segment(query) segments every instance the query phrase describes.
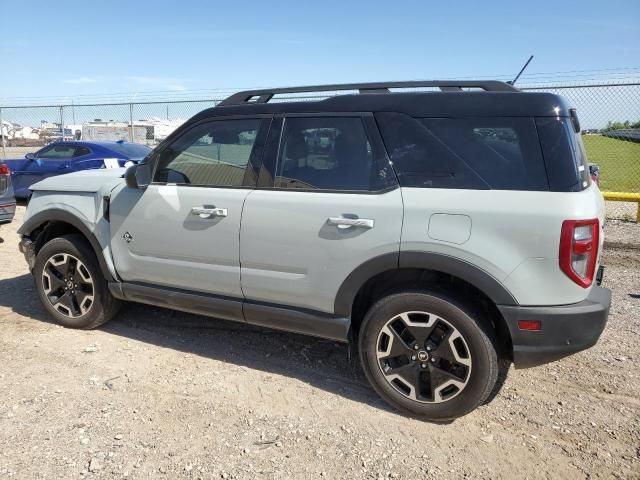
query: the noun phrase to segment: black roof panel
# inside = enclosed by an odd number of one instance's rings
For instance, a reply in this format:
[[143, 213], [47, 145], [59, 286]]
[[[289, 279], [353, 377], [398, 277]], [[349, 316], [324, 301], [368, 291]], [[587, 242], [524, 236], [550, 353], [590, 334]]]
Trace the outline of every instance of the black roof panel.
[[217, 106], [203, 111], [197, 117], [291, 113], [371, 112], [390, 111], [404, 113], [416, 117], [484, 117], [507, 116], [568, 116], [570, 106], [564, 97], [555, 94], [540, 92], [522, 92], [515, 90], [510, 92], [506, 91], [451, 91], [388, 93], [373, 93], [338, 95], [319, 100], [288, 101], [264, 103], [243, 103]]

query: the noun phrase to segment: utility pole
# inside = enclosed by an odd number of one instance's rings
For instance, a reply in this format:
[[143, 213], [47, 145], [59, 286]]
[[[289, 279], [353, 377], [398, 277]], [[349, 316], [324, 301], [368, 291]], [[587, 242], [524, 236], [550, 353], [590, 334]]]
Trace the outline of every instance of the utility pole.
[[[2, 110], [0, 107], [0, 140], [2, 144], [3, 156], [4, 159], [6, 159], [6, 148], [5, 150], [6, 137], [4, 133], [4, 124], [2, 118]], [[7, 135], [8, 133], [8, 129], [6, 129], [7, 131]]]
[[61, 104], [60, 109], [60, 126], [62, 138], [60, 139], [63, 141], [65, 140], [64, 135], [64, 116], [63, 112], [64, 108]]
[[130, 133], [129, 138], [130, 136], [130, 142], [133, 143], [134, 141], [134, 133], [133, 114], [133, 103], [130, 103]]

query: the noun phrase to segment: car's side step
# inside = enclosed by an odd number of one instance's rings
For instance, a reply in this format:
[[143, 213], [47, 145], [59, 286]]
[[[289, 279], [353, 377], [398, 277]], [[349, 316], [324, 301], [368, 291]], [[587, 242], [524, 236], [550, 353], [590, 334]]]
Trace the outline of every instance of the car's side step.
[[330, 339], [347, 343], [350, 324], [349, 319], [309, 310], [296, 309], [279, 305], [267, 304], [240, 299], [172, 288], [133, 283], [109, 282], [110, 293], [116, 298], [203, 315], [234, 321], [239, 321], [270, 328]]

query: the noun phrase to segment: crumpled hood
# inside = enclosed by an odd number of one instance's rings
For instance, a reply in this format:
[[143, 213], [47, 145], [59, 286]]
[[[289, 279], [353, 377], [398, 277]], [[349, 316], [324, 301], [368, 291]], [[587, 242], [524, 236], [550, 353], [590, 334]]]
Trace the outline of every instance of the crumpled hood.
[[121, 181], [126, 170], [125, 168], [115, 168], [113, 169], [99, 169], [85, 170], [47, 178], [30, 186], [30, 190], [35, 191], [53, 191], [76, 192], [96, 192], [106, 185], [115, 185]]

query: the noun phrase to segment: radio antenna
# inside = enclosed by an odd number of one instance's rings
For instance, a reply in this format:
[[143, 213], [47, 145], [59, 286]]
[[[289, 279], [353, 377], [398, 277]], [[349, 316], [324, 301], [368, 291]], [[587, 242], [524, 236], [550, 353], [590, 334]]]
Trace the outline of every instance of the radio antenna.
[[514, 85], [534, 57], [535, 56], [531, 55], [520, 71], [512, 81], [506, 82], [512, 85]]

